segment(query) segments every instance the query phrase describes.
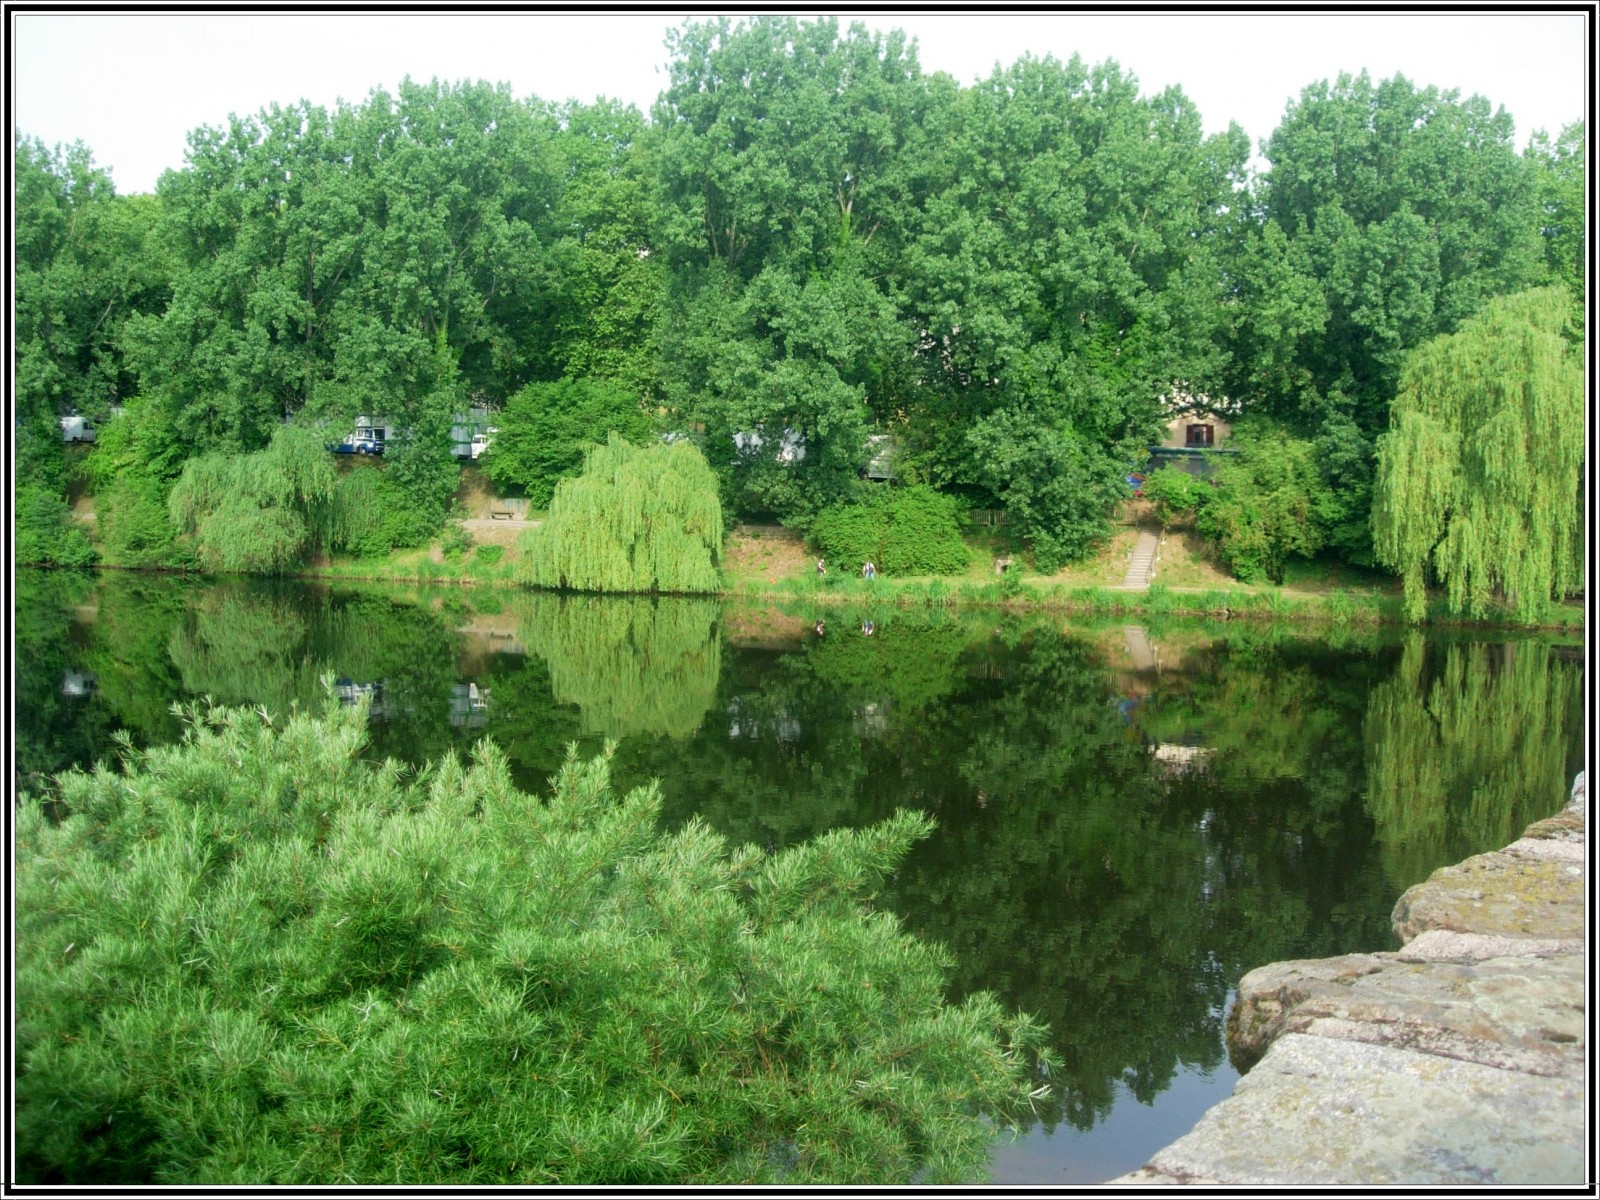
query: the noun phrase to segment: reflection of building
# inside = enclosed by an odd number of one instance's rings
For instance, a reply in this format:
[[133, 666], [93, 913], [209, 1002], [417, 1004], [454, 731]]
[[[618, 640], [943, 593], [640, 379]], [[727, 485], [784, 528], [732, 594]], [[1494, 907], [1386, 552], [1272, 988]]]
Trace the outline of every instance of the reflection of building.
[[880, 737], [888, 731], [889, 704], [885, 702], [873, 702], [856, 706], [853, 711], [853, 728], [857, 737]]
[[477, 728], [486, 724], [489, 702], [489, 691], [474, 682], [453, 684], [449, 705], [450, 723], [453, 727]]
[[347, 677], [340, 677], [335, 680], [334, 692], [341, 704], [353, 707], [363, 698], [370, 700], [369, 719], [381, 719], [390, 714], [383, 698], [383, 681], [357, 682]]
[[1164, 774], [1175, 776], [1205, 772], [1212, 748], [1181, 743], [1161, 743], [1149, 746], [1151, 755]]
[[71, 697], [83, 697], [91, 694], [97, 689], [97, 678], [93, 673], [84, 671], [69, 671], [63, 673], [61, 690], [63, 695]]
[[791, 742], [800, 738], [801, 724], [784, 710], [779, 710], [775, 720], [763, 720], [756, 717], [743, 697], [734, 696], [726, 709], [730, 718], [729, 739], [761, 740], [770, 736], [781, 742]]

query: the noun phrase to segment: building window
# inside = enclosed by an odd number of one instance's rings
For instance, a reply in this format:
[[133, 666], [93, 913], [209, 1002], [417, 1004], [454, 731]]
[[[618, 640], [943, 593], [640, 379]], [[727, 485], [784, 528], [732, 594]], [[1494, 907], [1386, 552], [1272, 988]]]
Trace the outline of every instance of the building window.
[[1209, 424], [1189, 424], [1187, 428], [1186, 445], [1192, 447], [1208, 447], [1214, 445], [1214, 427]]

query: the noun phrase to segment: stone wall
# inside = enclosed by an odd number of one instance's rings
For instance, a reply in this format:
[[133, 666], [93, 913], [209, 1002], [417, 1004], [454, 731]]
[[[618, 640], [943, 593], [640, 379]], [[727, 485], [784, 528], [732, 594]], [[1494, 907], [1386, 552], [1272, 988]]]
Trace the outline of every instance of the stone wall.
[[1392, 916], [1400, 951], [1270, 964], [1244, 976], [1228, 1020], [1229, 1054], [1245, 1074], [1229, 1098], [1212, 1108], [1189, 1134], [1158, 1153], [1144, 1169], [1111, 1181], [1120, 1184], [1313, 1185], [1581, 1185], [1587, 1183], [1586, 1128], [1587, 1098], [1586, 784], [1580, 772], [1566, 809], [1533, 825], [1511, 846], [1438, 871], [1402, 896]]

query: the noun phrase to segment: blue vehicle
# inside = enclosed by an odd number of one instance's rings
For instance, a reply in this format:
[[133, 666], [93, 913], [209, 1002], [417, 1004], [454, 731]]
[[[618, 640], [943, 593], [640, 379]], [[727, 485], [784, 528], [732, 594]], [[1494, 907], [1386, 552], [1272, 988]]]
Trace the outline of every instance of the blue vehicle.
[[389, 430], [387, 423], [363, 418], [359, 418], [353, 432], [342, 442], [329, 444], [327, 447], [331, 452], [341, 454], [382, 455]]

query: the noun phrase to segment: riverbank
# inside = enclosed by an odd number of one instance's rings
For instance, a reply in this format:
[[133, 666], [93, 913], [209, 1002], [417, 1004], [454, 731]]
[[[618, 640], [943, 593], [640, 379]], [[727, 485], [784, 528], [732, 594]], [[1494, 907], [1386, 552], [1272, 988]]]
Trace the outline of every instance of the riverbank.
[[1246, 1073], [1230, 1098], [1211, 1108], [1194, 1129], [1114, 1184], [1246, 1186], [1574, 1186], [1586, 1182], [1587, 1047], [1585, 905], [1587, 879], [1585, 778], [1580, 774], [1566, 809], [1532, 825], [1511, 846], [1443, 868], [1401, 896], [1392, 916], [1401, 951], [1269, 964], [1244, 976], [1228, 1020], [1228, 1052]]
[[[1359, 575], [1340, 565], [1298, 564], [1284, 586], [1243, 584], [1218, 571], [1194, 536], [1177, 533], [1162, 536], [1152, 578], [1146, 586], [1126, 586], [1126, 565], [1144, 514], [1130, 510], [1116, 536], [1093, 558], [1047, 576], [1024, 573], [997, 576], [993, 570], [995, 538], [980, 530], [969, 537], [973, 562], [966, 575], [866, 579], [834, 570], [820, 577], [799, 533], [776, 526], [738, 526], [724, 547], [722, 599], [745, 602], [836, 606], [971, 607], [1103, 616], [1316, 622], [1338, 626], [1406, 624], [1399, 584], [1384, 577]], [[440, 544], [393, 552], [381, 559], [322, 559], [293, 574], [294, 578], [416, 586], [517, 587], [521, 535], [538, 521], [489, 518], [482, 502], [468, 509], [468, 546], [447, 554]], [[1468, 620], [1450, 614], [1442, 596], [1428, 602], [1426, 627], [1558, 631], [1583, 630], [1586, 616], [1580, 603], [1554, 606], [1548, 620], [1532, 625], [1519, 623], [1507, 607], [1482, 620]]]

